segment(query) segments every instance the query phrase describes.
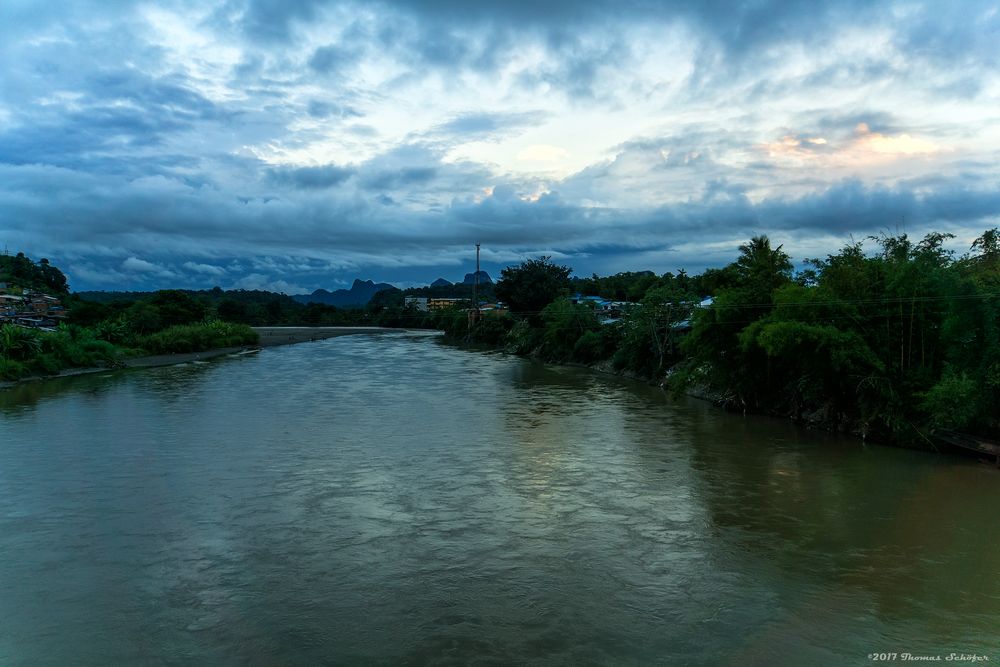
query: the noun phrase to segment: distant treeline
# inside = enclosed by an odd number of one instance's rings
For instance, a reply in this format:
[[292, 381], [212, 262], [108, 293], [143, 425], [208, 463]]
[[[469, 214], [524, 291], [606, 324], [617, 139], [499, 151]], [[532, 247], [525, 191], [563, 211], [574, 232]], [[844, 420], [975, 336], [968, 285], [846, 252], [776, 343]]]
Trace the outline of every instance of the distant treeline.
[[[287, 295], [258, 290], [225, 290], [217, 287], [207, 290], [162, 290], [155, 292], [81, 292], [74, 295], [78, 300], [71, 312], [71, 319], [78, 324], [90, 325], [120, 316], [132, 322], [134, 327], [146, 329], [141, 313], [149, 308], [142, 304], [173, 303], [185, 303], [187, 308], [195, 308], [204, 317], [212, 317], [226, 321], [254, 326], [330, 326], [377, 325], [375, 315], [383, 310], [386, 304], [380, 298], [383, 292], [377, 294], [370, 307], [344, 308], [316, 303], [304, 304]], [[389, 302], [396, 303], [389, 293], [396, 290], [385, 290]], [[402, 307], [402, 296], [397, 300]]]
[[[341, 307], [318, 303], [302, 303], [301, 298], [260, 290], [224, 290], [218, 287], [206, 290], [167, 290], [174, 293], [182, 293], [204, 305], [206, 309], [224, 320], [259, 326], [300, 325], [347, 326], [374, 323], [377, 314], [388, 308], [403, 308], [405, 297], [457, 298], [471, 300], [473, 295], [471, 285], [457, 285], [417, 287], [403, 290], [393, 288], [380, 291], [365, 306]], [[76, 321], [94, 322], [126, 309], [134, 302], [150, 299], [156, 292], [108, 291], [84, 291], [73, 294], [80, 302], [74, 310]], [[496, 300], [493, 284], [487, 283], [479, 286], [480, 301]]]

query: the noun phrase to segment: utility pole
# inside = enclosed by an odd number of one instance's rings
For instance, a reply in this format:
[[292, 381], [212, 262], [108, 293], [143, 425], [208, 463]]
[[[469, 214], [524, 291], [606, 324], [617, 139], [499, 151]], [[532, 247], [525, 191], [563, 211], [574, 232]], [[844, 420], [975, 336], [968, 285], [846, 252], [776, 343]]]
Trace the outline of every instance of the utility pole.
[[480, 243], [476, 242], [476, 268], [473, 283], [473, 304], [468, 313], [468, 318], [469, 336], [471, 341], [472, 330], [473, 326], [478, 320], [480, 315], [478, 297], [480, 261]]
[[479, 310], [478, 293], [480, 274], [480, 243], [476, 242], [476, 269], [474, 277], [474, 308], [478, 318]]

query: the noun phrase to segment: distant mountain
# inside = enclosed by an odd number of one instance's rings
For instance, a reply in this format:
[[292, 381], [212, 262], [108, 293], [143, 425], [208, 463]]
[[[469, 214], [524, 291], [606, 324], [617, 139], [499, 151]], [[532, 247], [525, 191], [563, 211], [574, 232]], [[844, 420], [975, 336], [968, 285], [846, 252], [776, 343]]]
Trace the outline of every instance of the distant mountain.
[[430, 284], [431, 287], [449, 287], [453, 285], [453, 283], [443, 278], [439, 278]]
[[322, 289], [318, 289], [309, 295], [296, 295], [292, 298], [301, 303], [316, 303], [342, 307], [363, 306], [367, 304], [377, 292], [387, 289], [394, 289], [393, 285], [385, 283], [375, 283], [370, 280], [364, 281], [356, 279], [350, 289], [339, 289], [332, 292]]
[[[478, 271], [479, 279], [479, 284], [492, 284], [492, 280], [486, 271]], [[464, 285], [474, 285], [476, 273], [467, 273], [462, 283]]]

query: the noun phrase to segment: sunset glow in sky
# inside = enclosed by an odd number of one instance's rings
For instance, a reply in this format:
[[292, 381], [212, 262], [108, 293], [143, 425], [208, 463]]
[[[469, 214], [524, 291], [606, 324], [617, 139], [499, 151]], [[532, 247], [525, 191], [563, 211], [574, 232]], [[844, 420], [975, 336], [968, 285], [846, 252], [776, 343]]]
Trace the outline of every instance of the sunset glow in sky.
[[881, 232], [952, 231], [958, 251], [1000, 220], [1000, 17], [993, 2], [568, 2], [327, 2], [319, 0], [103, 1], [48, 3], [4, 0], [0, 13], [0, 243], [63, 266], [75, 289], [186, 287], [263, 288], [294, 293], [344, 286], [357, 276], [407, 285], [463, 277], [480, 240], [487, 270], [545, 253], [585, 275], [625, 270], [694, 271], [733, 260], [740, 242], [765, 232], [798, 259], [833, 252], [846, 242]]

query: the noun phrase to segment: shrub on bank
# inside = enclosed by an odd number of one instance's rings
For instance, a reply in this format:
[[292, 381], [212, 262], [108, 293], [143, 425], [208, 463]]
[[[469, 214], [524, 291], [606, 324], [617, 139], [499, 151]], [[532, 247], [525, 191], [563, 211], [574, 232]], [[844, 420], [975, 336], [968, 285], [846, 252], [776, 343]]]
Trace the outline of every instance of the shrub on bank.
[[483, 314], [469, 333], [469, 337], [470, 341], [478, 344], [496, 346], [501, 344], [514, 324], [514, 319], [506, 315], [488, 314]]
[[0, 357], [0, 380], [12, 381], [17, 380], [28, 375], [27, 368], [22, 364], [16, 361]]
[[219, 348], [255, 345], [258, 341], [258, 335], [250, 326], [220, 321], [207, 323], [176, 325], [155, 333], [139, 337], [135, 341], [135, 346], [150, 354], [168, 354], [196, 352]]
[[39, 368], [44, 372], [56, 372], [64, 368], [110, 365], [124, 357], [123, 351], [108, 341], [96, 338], [91, 328], [63, 326], [53, 333], [42, 334], [39, 359], [45, 358], [54, 360], [58, 367], [54, 371], [50, 370], [52, 363], [46, 360], [37, 362], [47, 365], [45, 369]]
[[123, 350], [105, 341], [96, 339], [89, 328], [74, 326], [61, 326], [57, 331], [47, 332], [10, 325], [0, 326], [0, 379], [14, 380], [33, 375], [51, 375], [68, 368], [110, 366], [119, 362], [123, 355]]

